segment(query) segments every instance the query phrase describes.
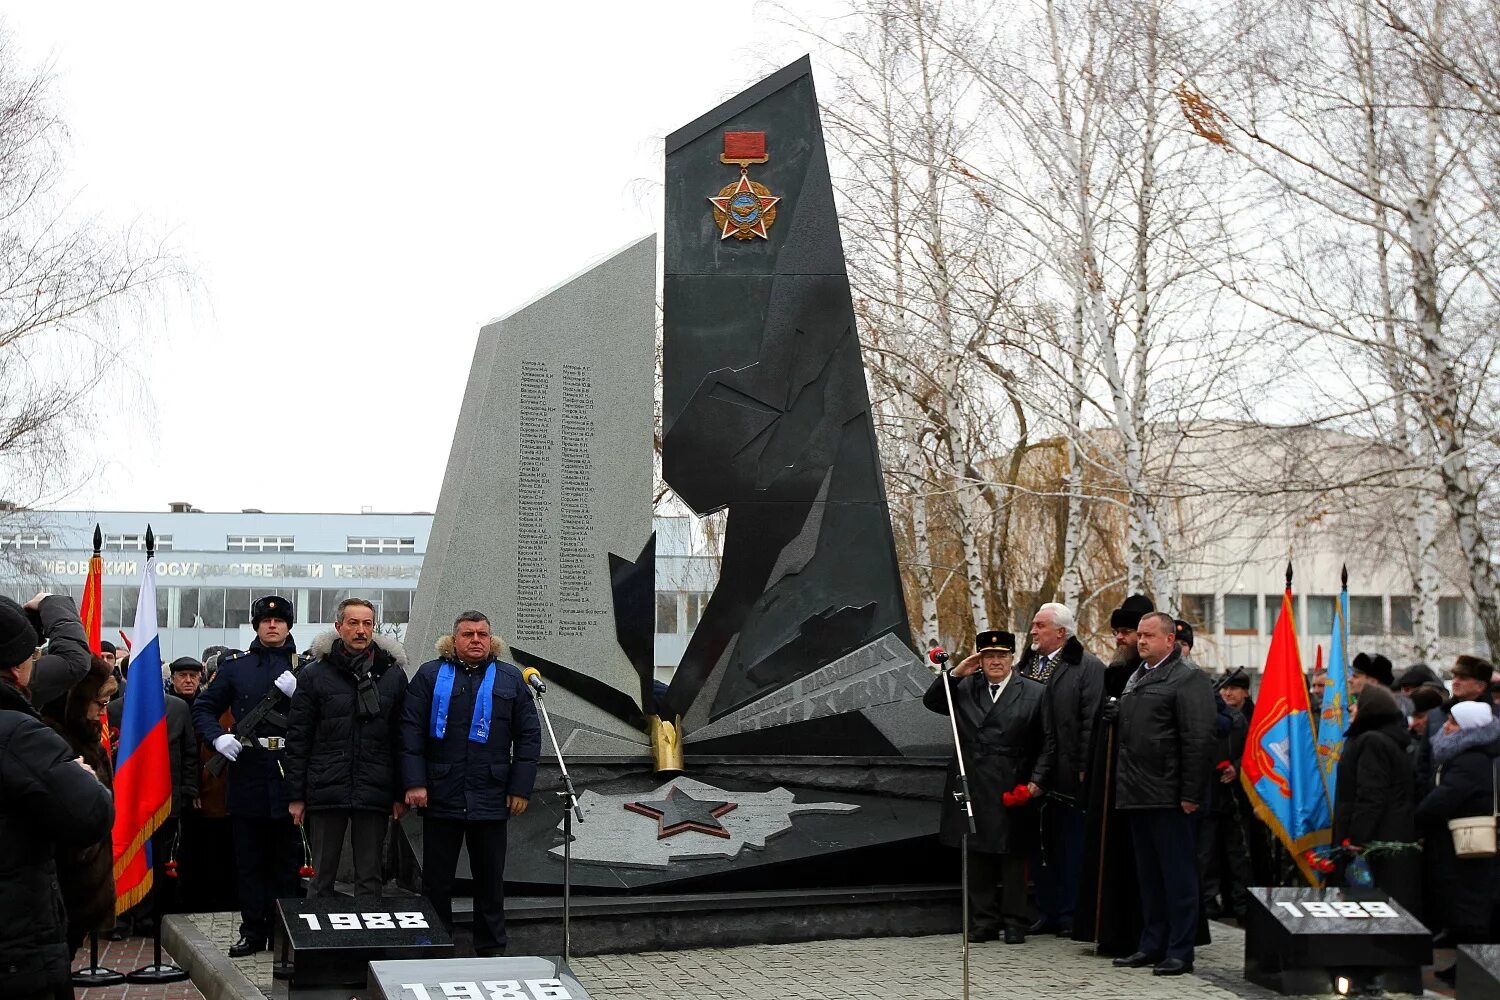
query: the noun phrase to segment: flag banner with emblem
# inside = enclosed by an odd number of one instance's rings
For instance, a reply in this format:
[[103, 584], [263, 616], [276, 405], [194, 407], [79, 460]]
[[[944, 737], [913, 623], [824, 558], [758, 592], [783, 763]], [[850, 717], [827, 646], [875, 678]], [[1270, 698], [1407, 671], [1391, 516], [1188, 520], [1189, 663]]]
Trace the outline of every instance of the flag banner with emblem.
[[1319, 720], [1317, 752], [1330, 803], [1335, 800], [1336, 774], [1344, 743], [1344, 734], [1349, 724], [1349, 671], [1347, 645], [1349, 595], [1346, 580], [1336, 603], [1334, 622], [1327, 663], [1326, 680]]
[[1303, 852], [1328, 843], [1331, 835], [1331, 812], [1314, 736], [1307, 685], [1302, 672], [1295, 629], [1289, 569], [1288, 580], [1264, 668], [1258, 700], [1241, 765], [1241, 783], [1257, 815], [1282, 841], [1311, 886], [1321, 884]]
[[114, 781], [115, 815], [112, 835], [114, 876], [116, 884], [116, 914], [122, 913], [147, 896], [153, 887], [148, 840], [170, 813], [172, 797], [160, 642], [158, 634], [154, 552], [148, 552], [137, 603], [131, 670], [133, 678], [125, 687]]

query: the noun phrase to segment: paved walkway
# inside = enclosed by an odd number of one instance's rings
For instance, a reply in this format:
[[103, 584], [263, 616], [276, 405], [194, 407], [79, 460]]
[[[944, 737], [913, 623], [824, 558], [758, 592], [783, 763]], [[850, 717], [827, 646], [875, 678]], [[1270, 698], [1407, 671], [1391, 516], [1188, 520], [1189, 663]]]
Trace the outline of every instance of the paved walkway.
[[[76, 997], [80, 1000], [203, 1000], [202, 994], [189, 980], [179, 983], [160, 985], [125, 984], [76, 990]], [[122, 973], [127, 973], [153, 963], [155, 959], [152, 942], [150, 938], [130, 938], [119, 942], [100, 940], [100, 965]], [[87, 964], [87, 943], [73, 966], [77, 968]], [[163, 951], [163, 962], [173, 962], [172, 957]]]
[[[617, 1000], [701, 1000], [705, 995], [735, 1000], [784, 1000], [788, 995], [821, 1000], [871, 1000], [894, 997], [904, 1000], [953, 1000], [961, 996], [960, 938], [949, 936], [847, 940], [614, 955], [574, 958], [571, 966], [591, 995]], [[974, 946], [971, 951], [971, 997], [1013, 1000], [1111, 1000], [1125, 995], [1135, 1000], [1281, 1000], [1276, 994], [1248, 983], [1242, 978], [1244, 935], [1238, 928], [1214, 923], [1214, 944], [1198, 950], [1196, 974], [1175, 978], [1153, 977], [1148, 970], [1120, 970], [1078, 943], [1049, 936], [1032, 936], [1023, 947], [993, 942]], [[214, 946], [225, 951], [236, 935], [237, 914], [200, 914], [192, 918]], [[235, 960], [233, 965], [268, 996], [272, 988], [270, 952]], [[131, 1000], [157, 995], [131, 993]]]

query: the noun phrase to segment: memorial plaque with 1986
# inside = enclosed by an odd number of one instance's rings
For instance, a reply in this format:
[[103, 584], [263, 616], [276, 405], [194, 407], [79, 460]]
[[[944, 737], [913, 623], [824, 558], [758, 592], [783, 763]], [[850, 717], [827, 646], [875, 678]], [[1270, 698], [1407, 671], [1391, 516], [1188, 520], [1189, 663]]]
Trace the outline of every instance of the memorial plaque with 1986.
[[381, 1000], [588, 1000], [588, 995], [566, 964], [556, 957], [524, 957], [451, 959], [440, 961], [415, 960], [370, 962], [369, 987], [371, 997]]

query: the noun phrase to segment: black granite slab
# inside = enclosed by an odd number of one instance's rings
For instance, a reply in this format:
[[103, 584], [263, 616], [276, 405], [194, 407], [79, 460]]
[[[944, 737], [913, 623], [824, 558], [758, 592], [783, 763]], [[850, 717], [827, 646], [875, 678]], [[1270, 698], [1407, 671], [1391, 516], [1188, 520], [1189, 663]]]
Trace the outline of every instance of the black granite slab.
[[1252, 888], [1246, 927], [1245, 976], [1249, 980], [1287, 995], [1331, 992], [1338, 975], [1358, 981], [1379, 975], [1386, 990], [1421, 993], [1420, 967], [1432, 962], [1431, 934], [1421, 922], [1376, 888]]
[[289, 899], [277, 901], [281, 917], [276, 930], [275, 947], [278, 995], [289, 995], [281, 990], [329, 986], [362, 986], [365, 981], [365, 966], [372, 960], [443, 958], [453, 955], [453, 943], [426, 898], [406, 897]]

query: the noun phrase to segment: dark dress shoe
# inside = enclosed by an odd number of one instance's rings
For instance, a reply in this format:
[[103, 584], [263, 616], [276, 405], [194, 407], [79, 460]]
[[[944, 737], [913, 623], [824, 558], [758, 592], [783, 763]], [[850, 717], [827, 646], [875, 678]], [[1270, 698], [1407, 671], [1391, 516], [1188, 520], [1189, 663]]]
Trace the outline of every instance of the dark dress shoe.
[[1071, 938], [1073, 933], [1073, 928], [1071, 924], [1064, 923], [1059, 925], [1054, 932], [1056, 936], [1064, 938]]
[[1044, 916], [1034, 922], [1027, 928], [1027, 932], [1034, 934], [1042, 934], [1056, 929], [1056, 924], [1048, 918]]
[[1152, 955], [1139, 951], [1127, 956], [1113, 959], [1112, 963], [1115, 967], [1126, 968], [1140, 968], [1156, 964], [1162, 961], [1162, 957], [1158, 955]]
[[1006, 928], [1004, 931], [1004, 942], [1007, 944], [1021, 944], [1025, 943], [1025, 933], [1022, 929], [1016, 928]]
[[1450, 986], [1454, 985], [1456, 981], [1456, 962], [1452, 965], [1443, 969], [1435, 969], [1433, 973], [1436, 979]]
[[266, 949], [265, 941], [258, 939], [254, 939], [241, 935], [228, 950], [228, 956], [232, 958], [244, 957]]
[[1178, 959], [1168, 958], [1155, 965], [1153, 969], [1153, 976], [1176, 976], [1193, 972], [1193, 962]]
[[999, 936], [999, 932], [994, 929], [972, 929], [969, 934], [969, 941], [972, 943], [983, 943], [997, 940]]

